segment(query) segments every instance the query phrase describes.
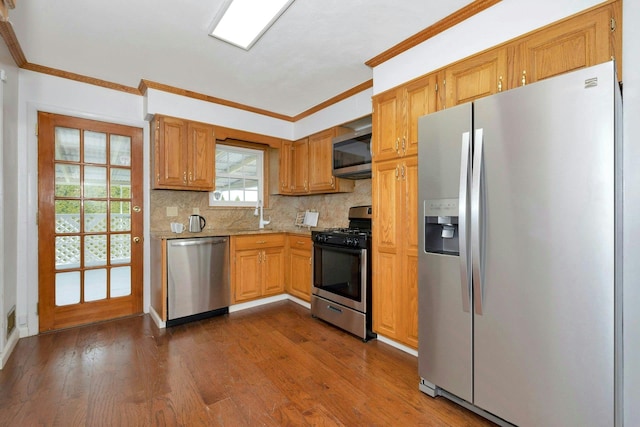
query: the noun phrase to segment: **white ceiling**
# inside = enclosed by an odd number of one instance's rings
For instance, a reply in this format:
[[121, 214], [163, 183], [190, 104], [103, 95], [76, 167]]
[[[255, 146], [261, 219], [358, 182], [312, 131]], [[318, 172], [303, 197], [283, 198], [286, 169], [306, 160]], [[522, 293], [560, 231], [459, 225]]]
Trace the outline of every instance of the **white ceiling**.
[[297, 115], [372, 78], [372, 70], [363, 63], [468, 4], [472, 0], [296, 0], [272, 27], [248, 52], [209, 36], [207, 30], [224, 0], [113, 0], [107, 1], [85, 0], [26, 0], [17, 2], [16, 8], [10, 11], [10, 20], [28, 62], [134, 87], [145, 79], [289, 116]]

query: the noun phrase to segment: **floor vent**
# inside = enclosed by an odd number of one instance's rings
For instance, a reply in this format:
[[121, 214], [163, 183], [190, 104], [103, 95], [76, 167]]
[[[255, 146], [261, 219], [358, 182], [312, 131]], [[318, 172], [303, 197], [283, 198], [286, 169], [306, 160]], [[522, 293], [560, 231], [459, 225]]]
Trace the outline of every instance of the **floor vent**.
[[13, 307], [7, 316], [7, 335], [6, 333], [7, 340], [15, 328], [16, 324], [16, 322], [15, 307]]

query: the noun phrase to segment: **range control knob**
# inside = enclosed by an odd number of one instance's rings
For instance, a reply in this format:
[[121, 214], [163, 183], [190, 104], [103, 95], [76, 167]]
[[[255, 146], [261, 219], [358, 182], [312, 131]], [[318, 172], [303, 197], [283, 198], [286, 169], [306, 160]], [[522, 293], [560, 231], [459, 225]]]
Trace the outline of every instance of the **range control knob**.
[[348, 246], [356, 247], [359, 243], [359, 239], [356, 237], [347, 237], [345, 240], [345, 244]]

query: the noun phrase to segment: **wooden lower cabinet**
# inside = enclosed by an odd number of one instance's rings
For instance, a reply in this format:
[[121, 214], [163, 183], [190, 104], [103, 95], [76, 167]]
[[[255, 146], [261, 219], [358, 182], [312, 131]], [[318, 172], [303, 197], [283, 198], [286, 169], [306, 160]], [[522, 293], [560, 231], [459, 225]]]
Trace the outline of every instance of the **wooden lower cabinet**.
[[267, 235], [259, 234], [255, 235], [231, 236], [231, 276], [232, 304], [277, 294], [285, 292], [285, 233], [275, 233]]
[[373, 163], [372, 190], [373, 222], [372, 284], [373, 292], [373, 328], [375, 332], [407, 346], [417, 349], [418, 343], [418, 293], [417, 289], [418, 277], [418, 250], [417, 221], [418, 217], [417, 194], [417, 156], [412, 156], [407, 158]]
[[289, 252], [288, 259], [286, 283], [286, 290], [289, 294], [310, 303], [312, 276], [312, 242], [310, 236], [290, 235], [287, 240]]

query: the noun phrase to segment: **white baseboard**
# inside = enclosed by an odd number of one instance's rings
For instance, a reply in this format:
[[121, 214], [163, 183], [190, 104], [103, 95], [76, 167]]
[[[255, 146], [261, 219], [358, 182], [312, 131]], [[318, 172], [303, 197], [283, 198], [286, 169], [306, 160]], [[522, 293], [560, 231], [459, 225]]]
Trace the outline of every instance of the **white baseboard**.
[[161, 329], [166, 328], [166, 322], [162, 321], [161, 318], [152, 306], [149, 306], [149, 313], [156, 326]]
[[287, 295], [287, 296], [289, 300], [298, 304], [310, 310], [310, 303], [298, 298], [291, 295]]
[[236, 304], [229, 307], [229, 312], [231, 313], [248, 309], [275, 302], [286, 300], [291, 297], [287, 294], [281, 294], [273, 296], [256, 300], [249, 301], [245, 303]]
[[[310, 303], [288, 294], [281, 294], [278, 295], [251, 301], [244, 303], [234, 304], [229, 307], [229, 313], [237, 312], [240, 311], [279, 301], [289, 300], [298, 304], [310, 310]], [[166, 322], [162, 321], [160, 317], [153, 307], [149, 306], [149, 313], [152, 319], [158, 328], [166, 328]]]
[[377, 340], [381, 342], [382, 342], [407, 353], [416, 357], [418, 357], [418, 353], [416, 350], [399, 343], [390, 339], [379, 334], [378, 333]]
[[0, 369], [1, 371], [9, 359], [10, 356], [18, 342], [19, 338], [19, 331], [16, 327], [12, 332], [8, 339], [6, 344], [3, 350], [0, 354]]

